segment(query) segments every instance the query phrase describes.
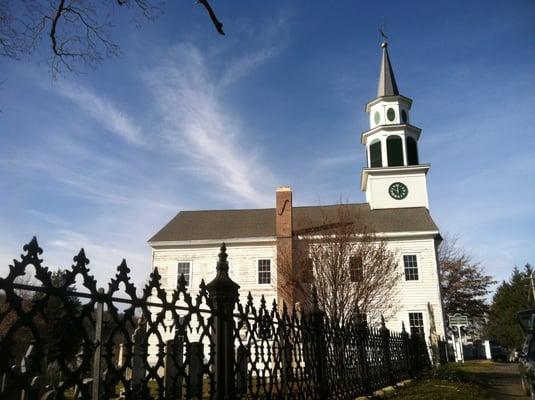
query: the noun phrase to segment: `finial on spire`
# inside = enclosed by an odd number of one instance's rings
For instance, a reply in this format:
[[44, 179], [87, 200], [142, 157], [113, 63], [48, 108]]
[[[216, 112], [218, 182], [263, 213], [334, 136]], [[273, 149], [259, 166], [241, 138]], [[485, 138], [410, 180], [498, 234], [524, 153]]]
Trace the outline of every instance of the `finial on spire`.
[[384, 31], [385, 29], [385, 24], [383, 23], [378, 29], [378, 30], [381, 35], [383, 40], [380, 47], [385, 48], [388, 46], [387, 40], [388, 38]]
[[384, 31], [384, 24], [382, 27], [378, 28], [383, 40], [381, 44], [381, 48], [383, 49], [378, 87], [378, 97], [399, 95], [399, 93], [394, 75], [390, 61], [388, 51], [387, 49], [388, 45], [387, 41], [387, 37]]

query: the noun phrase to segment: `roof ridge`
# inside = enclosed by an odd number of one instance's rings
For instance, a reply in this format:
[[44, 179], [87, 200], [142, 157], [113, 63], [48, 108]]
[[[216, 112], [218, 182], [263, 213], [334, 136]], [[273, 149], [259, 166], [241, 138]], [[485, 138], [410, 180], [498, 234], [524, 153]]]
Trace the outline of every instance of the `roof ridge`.
[[[225, 209], [214, 209], [192, 210], [182, 210], [178, 213], [186, 212], [190, 213], [207, 212], [230, 211], [234, 212], [241, 211], [256, 211], [275, 210], [275, 207], [269, 207], [267, 208], [247, 208], [231, 209], [233, 208]], [[362, 203], [345, 203], [329, 204], [309, 205], [305, 205], [293, 206], [293, 208], [306, 208], [327, 207], [331, 207], [351, 205], [366, 205], [369, 203], [364, 202]]]

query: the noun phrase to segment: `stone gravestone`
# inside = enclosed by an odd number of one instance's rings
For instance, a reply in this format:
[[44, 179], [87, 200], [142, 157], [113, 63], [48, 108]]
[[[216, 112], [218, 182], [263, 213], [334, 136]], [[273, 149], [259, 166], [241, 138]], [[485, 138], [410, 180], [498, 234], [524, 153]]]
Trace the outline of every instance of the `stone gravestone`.
[[145, 365], [147, 342], [146, 323], [142, 316], [138, 321], [138, 325], [133, 334], [133, 345], [132, 368], [132, 377], [130, 383], [132, 391], [134, 394], [134, 398], [144, 398], [145, 393], [146, 395], [148, 389], [145, 380], [146, 372]]
[[170, 400], [173, 399], [180, 399], [182, 396], [183, 363], [184, 351], [184, 341], [182, 336], [177, 335], [174, 339], [166, 342], [165, 369], [164, 383], [165, 387], [165, 398]]

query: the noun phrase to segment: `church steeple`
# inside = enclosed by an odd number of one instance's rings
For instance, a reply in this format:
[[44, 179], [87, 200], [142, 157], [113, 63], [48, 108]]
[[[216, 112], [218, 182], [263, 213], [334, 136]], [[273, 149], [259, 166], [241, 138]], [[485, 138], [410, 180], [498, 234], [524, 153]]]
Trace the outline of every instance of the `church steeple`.
[[369, 113], [370, 129], [362, 133], [361, 140], [366, 149], [367, 161], [367, 167], [362, 170], [361, 189], [366, 192], [366, 199], [372, 209], [414, 207], [428, 207], [426, 175], [430, 165], [420, 163], [418, 149], [418, 141], [422, 130], [413, 125], [410, 121], [409, 115], [413, 100], [400, 94], [397, 85], [389, 56], [387, 43], [385, 39], [382, 44], [382, 54], [377, 97], [366, 104], [366, 112]]
[[387, 48], [389, 44], [385, 41], [381, 44], [382, 50], [383, 48], [382, 55], [381, 67], [378, 85], [378, 91], [377, 96], [379, 97], [399, 95], [398, 89], [393, 70], [391, 64]]

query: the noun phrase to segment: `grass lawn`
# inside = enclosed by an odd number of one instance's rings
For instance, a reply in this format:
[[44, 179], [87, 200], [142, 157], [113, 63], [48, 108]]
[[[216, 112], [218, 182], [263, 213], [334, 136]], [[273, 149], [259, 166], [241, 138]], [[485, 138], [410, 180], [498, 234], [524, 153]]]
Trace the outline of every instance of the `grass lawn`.
[[466, 400], [491, 399], [483, 386], [477, 379], [477, 373], [484, 372], [492, 368], [492, 362], [467, 362], [463, 364], [459, 363], [451, 363], [445, 366], [427, 373], [420, 379], [397, 391], [387, 398], [392, 399], [405, 400], [414, 399]]

